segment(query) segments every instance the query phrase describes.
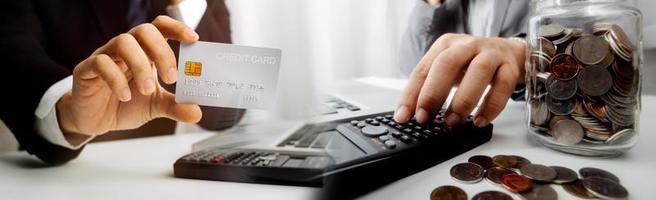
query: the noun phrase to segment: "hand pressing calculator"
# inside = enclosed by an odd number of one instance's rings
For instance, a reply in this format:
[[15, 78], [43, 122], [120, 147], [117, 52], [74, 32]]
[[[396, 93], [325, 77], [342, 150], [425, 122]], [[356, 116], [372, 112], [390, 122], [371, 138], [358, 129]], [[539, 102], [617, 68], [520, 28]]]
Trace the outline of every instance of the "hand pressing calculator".
[[174, 165], [174, 173], [176, 177], [240, 182], [294, 185], [322, 187], [322, 197], [330, 199], [355, 197], [394, 181], [430, 167], [463, 153], [486, 142], [491, 138], [492, 124], [479, 129], [473, 125], [471, 116], [461, 125], [449, 128], [444, 122], [444, 114], [442, 110], [431, 125], [420, 125], [415, 121], [399, 124], [392, 119], [393, 111], [345, 119], [312, 125], [316, 127], [300, 129], [304, 133], [293, 133], [297, 138], [299, 134], [317, 134], [321, 141], [317, 140], [312, 143], [321, 142], [322, 151], [300, 151], [293, 148], [231, 149], [216, 148], [195, 152], [178, 159]]

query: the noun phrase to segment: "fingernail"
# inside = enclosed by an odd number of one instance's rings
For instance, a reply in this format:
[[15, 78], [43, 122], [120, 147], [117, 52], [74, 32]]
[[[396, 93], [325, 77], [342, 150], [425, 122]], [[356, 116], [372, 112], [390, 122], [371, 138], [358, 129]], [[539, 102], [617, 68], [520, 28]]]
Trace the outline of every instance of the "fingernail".
[[144, 94], [151, 94], [154, 90], [155, 89], [154, 82], [152, 79], [149, 79], [144, 82], [143, 91]]
[[191, 28], [187, 28], [185, 31], [185, 35], [186, 34], [191, 37], [196, 39], [197, 40], [199, 39], [199, 35], [193, 30]]
[[173, 83], [176, 82], [177, 78], [177, 70], [174, 68], [170, 68], [168, 72], [168, 77], [169, 83]]
[[429, 121], [429, 117], [428, 113], [425, 109], [421, 108], [420, 108], [415, 115], [415, 117], [418, 123], [423, 124], [424, 124]]
[[131, 93], [129, 89], [130, 88], [125, 88], [122, 90], [121, 91], [119, 95], [119, 100], [123, 101], [126, 102], [124, 101], [129, 101], [131, 98]]
[[474, 121], [474, 125], [480, 128], [485, 126], [489, 123], [488, 122], [485, 118], [481, 116], [477, 116]]
[[398, 107], [394, 114], [394, 117], [395, 121], [403, 123], [409, 120], [409, 111], [407, 107], [403, 105], [403, 106]]
[[456, 113], [451, 113], [447, 115], [446, 122], [448, 126], [455, 126], [459, 124], [461, 120], [460, 116]]

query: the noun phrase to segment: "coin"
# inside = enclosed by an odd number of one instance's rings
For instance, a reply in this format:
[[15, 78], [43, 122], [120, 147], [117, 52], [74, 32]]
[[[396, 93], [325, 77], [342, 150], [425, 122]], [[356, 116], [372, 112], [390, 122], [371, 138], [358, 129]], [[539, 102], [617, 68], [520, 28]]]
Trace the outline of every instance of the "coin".
[[559, 36], [563, 33], [565, 29], [562, 25], [554, 23], [549, 24], [540, 26], [538, 30], [538, 34], [542, 37], [551, 38]]
[[613, 85], [613, 79], [610, 73], [607, 69], [599, 67], [594, 67], [590, 66], [588, 67], [584, 67], [579, 73], [577, 80], [578, 86], [584, 94], [591, 96], [599, 96], [605, 94]]
[[549, 182], [556, 178], [557, 174], [555, 170], [549, 167], [543, 165], [535, 164], [528, 164], [520, 168], [520, 173], [525, 176], [535, 181], [542, 182]]
[[558, 115], [567, 115], [573, 112], [576, 105], [576, 97], [573, 97], [569, 99], [565, 100], [558, 100], [553, 98], [549, 95], [547, 95], [546, 99], [546, 103], [548, 108], [553, 114]]
[[597, 65], [603, 62], [609, 54], [611, 52], [611, 48], [607, 41], [602, 38], [588, 35], [589, 36], [583, 36], [573, 42], [572, 53], [577, 60], [581, 63], [587, 65]]
[[630, 83], [634, 78], [636, 71], [631, 62], [621, 61], [617, 61], [613, 63], [612, 68], [613, 72], [622, 80], [629, 80]]
[[503, 176], [501, 180], [501, 185], [509, 191], [515, 193], [519, 193], [526, 192], [532, 189], [533, 184], [531, 180], [521, 175], [513, 174], [509, 174], [504, 176]]
[[561, 80], [566, 80], [574, 78], [578, 73], [581, 67], [579, 63], [571, 56], [567, 54], [559, 54], [552, 58], [550, 68], [555, 78]]
[[494, 167], [486, 170], [485, 175], [486, 180], [487, 180], [493, 184], [497, 185], [501, 184], [501, 178], [506, 175], [511, 174], [517, 174], [513, 171], [505, 168], [499, 167]]
[[619, 55], [624, 55], [627, 57], [621, 56], [621, 57], [629, 62], [631, 59], [632, 52], [634, 48], [631, 42], [628, 37], [622, 29], [618, 25], [614, 24], [612, 24], [609, 28], [607, 35], [609, 35], [617, 45], [620, 52], [615, 52]]
[[484, 174], [484, 170], [480, 165], [473, 163], [461, 163], [452, 167], [450, 171], [450, 175], [456, 180], [460, 182], [469, 184], [478, 182], [482, 179]]
[[493, 163], [497, 166], [509, 169], [509, 168], [513, 168], [517, 163], [517, 161], [515, 158], [515, 157], [504, 155], [497, 155], [493, 157], [492, 156]]
[[477, 155], [470, 157], [468, 160], [468, 162], [474, 163], [479, 165], [484, 169], [488, 169], [496, 166], [495, 165], [493, 162], [491, 157], [483, 155]]
[[574, 182], [574, 181], [578, 180], [578, 174], [574, 171], [568, 168], [559, 166], [549, 166], [556, 171], [557, 175], [555, 179], [554, 178], [552, 182], [559, 184], [568, 183]]
[[528, 192], [519, 194], [525, 199], [528, 200], [557, 200], [558, 198], [557, 192], [549, 185], [547, 184], [534, 184], [532, 189]]
[[431, 200], [467, 200], [468, 198], [467, 193], [466, 195], [465, 191], [458, 187], [449, 185], [444, 185], [446, 186], [441, 186], [436, 188], [431, 192], [430, 197]]
[[480, 193], [479, 193], [473, 197], [472, 196], [472, 200], [512, 200], [512, 197], [507, 194], [497, 191], [485, 191]]
[[597, 168], [590, 167], [580, 168], [579, 173], [582, 178], [595, 177], [600, 177], [608, 179], [618, 183], [620, 182], [619, 178], [613, 174], [605, 170], [604, 170]]
[[624, 129], [615, 133], [610, 137], [606, 140], [606, 143], [613, 145], [622, 144], [626, 143], [632, 139], [633, 139], [636, 134], [634, 130], [635, 129]]
[[606, 178], [600, 177], [589, 177], [582, 179], [583, 186], [591, 193], [596, 196], [603, 199], [624, 199], [629, 195], [627, 190], [623, 186], [616, 182], [612, 180]]
[[515, 158], [516, 162], [517, 160], [515, 167], [513, 168], [518, 169], [527, 164], [532, 164], [530, 163], [532, 162], [527, 159], [523, 157], [515, 155], [510, 155], [510, 156]]
[[543, 37], [539, 37], [541, 38], [538, 38], [536, 43], [538, 51], [544, 53], [550, 57], [552, 57], [554, 56], [556, 52], [556, 48], [554, 44], [549, 40]]
[[539, 51], [535, 51], [531, 53], [531, 55], [530, 60], [533, 67], [539, 71], [542, 72], [550, 71], [551, 56], [550, 56], [545, 53]]
[[596, 196], [592, 194], [583, 186], [583, 182], [580, 180], [575, 180], [577, 181], [571, 183], [567, 183], [562, 185], [563, 189], [572, 195], [583, 199], [596, 199]]
[[550, 127], [551, 129], [550, 133], [558, 143], [565, 145], [571, 145], [579, 143], [582, 139], [584, 135], [584, 131], [579, 123], [571, 119], [563, 119], [554, 123], [554, 125]]
[[559, 80], [551, 77], [553, 77], [554, 76], [550, 76], [547, 81], [546, 86], [547, 91], [552, 98], [560, 100], [564, 100], [568, 99], [572, 97], [576, 94], [577, 88], [577, 82], [575, 79], [563, 80]]
[[603, 104], [603, 102], [598, 102], [593, 100], [587, 99], [583, 99], [582, 102], [583, 106], [587, 112], [593, 116], [598, 120], [604, 122], [608, 123], [608, 116], [606, 107]]
[[546, 103], [541, 100], [535, 100], [533, 101], [529, 101], [531, 105], [531, 111], [530, 109], [531, 115], [531, 122], [535, 125], [543, 125], [548, 122], [551, 117], [551, 114], [548, 108]]

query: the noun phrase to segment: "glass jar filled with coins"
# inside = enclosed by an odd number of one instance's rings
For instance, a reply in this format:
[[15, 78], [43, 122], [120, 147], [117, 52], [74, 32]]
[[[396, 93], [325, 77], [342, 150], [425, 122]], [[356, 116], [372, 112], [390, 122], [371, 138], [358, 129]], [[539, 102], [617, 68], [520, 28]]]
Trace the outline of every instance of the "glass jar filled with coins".
[[534, 11], [529, 21], [526, 79], [529, 134], [543, 144], [551, 148], [570, 153], [592, 156], [610, 156], [622, 154], [636, 144], [639, 128], [642, 52], [642, 15], [633, 5], [633, 1], [619, 0], [536, 0], [531, 3]]

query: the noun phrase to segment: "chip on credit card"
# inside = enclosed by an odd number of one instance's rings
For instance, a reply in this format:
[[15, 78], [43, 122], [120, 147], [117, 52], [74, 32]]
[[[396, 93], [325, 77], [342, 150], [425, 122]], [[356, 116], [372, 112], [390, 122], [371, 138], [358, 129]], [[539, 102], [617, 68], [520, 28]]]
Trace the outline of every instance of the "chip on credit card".
[[192, 44], [180, 44], [178, 63], [178, 80], [176, 86], [175, 100], [179, 103], [189, 103], [207, 106], [254, 109], [268, 109], [274, 104], [281, 58], [281, 49], [276, 49], [244, 46], [220, 43], [198, 41]]

